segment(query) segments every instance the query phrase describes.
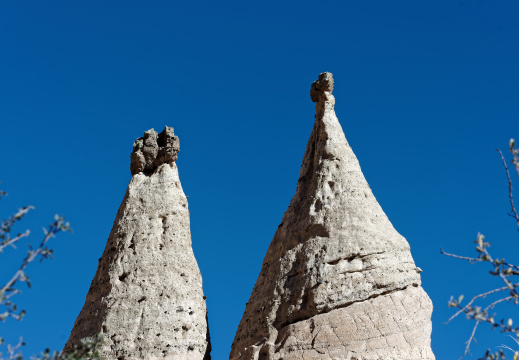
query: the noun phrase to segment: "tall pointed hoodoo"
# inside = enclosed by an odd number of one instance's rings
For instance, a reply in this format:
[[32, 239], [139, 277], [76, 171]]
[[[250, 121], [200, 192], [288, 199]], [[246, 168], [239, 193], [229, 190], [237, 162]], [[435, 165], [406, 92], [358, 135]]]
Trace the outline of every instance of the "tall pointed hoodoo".
[[179, 141], [171, 128], [167, 127], [159, 134], [152, 129], [144, 133], [144, 137], [135, 141], [131, 158], [131, 172], [133, 176], [119, 210], [82, 310], [76, 321], [64, 351], [68, 350], [81, 339], [101, 333], [105, 337], [100, 349], [101, 358], [119, 360], [143, 359], [210, 360], [210, 348], [205, 299], [202, 289], [202, 278], [192, 250], [188, 204], [181, 186], [175, 162], [179, 151]]
[[420, 285], [420, 269], [415, 266], [408, 243], [393, 227], [375, 198], [361, 171], [358, 161], [347, 142], [334, 111], [333, 80], [331, 73], [323, 73], [312, 85], [310, 95], [316, 106], [315, 124], [304, 155], [296, 192], [276, 232], [265, 257], [260, 274], [247, 305], [232, 346], [230, 360], [287, 360], [296, 359], [403, 360], [434, 359], [430, 344], [432, 303]]

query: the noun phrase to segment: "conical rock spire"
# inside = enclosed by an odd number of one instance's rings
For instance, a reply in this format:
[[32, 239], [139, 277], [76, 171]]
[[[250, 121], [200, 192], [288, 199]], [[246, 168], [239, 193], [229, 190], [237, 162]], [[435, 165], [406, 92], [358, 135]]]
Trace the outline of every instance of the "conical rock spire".
[[232, 346], [230, 360], [332, 359], [367, 360], [434, 359], [430, 345], [432, 303], [420, 285], [420, 269], [415, 266], [408, 243], [393, 227], [375, 198], [345, 137], [334, 111], [333, 78], [331, 73], [322, 73], [311, 89], [311, 98], [316, 104], [315, 124], [304, 155], [296, 192], [276, 232], [265, 257], [260, 274], [247, 305]]
[[202, 278], [192, 250], [188, 204], [180, 183], [176, 162], [180, 142], [168, 126], [160, 135], [152, 129], [135, 141], [131, 159], [131, 171], [133, 175], [119, 210], [82, 310], [76, 321], [64, 351], [68, 350], [81, 339], [101, 333], [105, 338], [100, 350], [101, 358], [122, 360], [139, 359], [210, 360], [210, 348], [205, 299], [202, 288]]

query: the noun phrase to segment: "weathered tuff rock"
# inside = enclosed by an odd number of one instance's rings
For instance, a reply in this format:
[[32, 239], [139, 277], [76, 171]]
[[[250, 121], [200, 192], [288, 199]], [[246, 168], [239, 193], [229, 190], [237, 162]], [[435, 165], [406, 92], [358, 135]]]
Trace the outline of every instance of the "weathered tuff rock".
[[347, 142], [334, 111], [333, 82], [332, 73], [322, 73], [311, 89], [311, 98], [316, 104], [315, 124], [306, 149], [296, 192], [276, 232], [265, 257], [260, 274], [247, 305], [232, 346], [230, 360], [253, 360], [328, 359], [371, 360], [434, 359], [430, 344], [432, 303], [421, 287], [420, 269], [415, 266], [408, 243], [393, 227], [373, 195], [362, 173], [357, 159]]
[[105, 336], [100, 352], [103, 358], [120, 360], [139, 359], [210, 360], [210, 346], [206, 307], [202, 287], [202, 278], [192, 250], [188, 204], [181, 186], [175, 162], [179, 148], [179, 143], [171, 128], [167, 128], [159, 135], [152, 129], [134, 143], [131, 168], [133, 176], [119, 210], [82, 310], [76, 321], [70, 337], [65, 347], [65, 353], [82, 338], [100, 333]]
[[150, 174], [161, 165], [165, 163], [171, 164], [177, 160], [180, 146], [178, 137], [174, 135], [174, 129], [166, 126], [162, 133], [158, 134], [153, 128], [145, 132], [143, 137], [137, 139], [133, 145], [133, 151], [131, 154], [131, 164], [130, 168], [132, 176], [143, 171], [146, 174]]

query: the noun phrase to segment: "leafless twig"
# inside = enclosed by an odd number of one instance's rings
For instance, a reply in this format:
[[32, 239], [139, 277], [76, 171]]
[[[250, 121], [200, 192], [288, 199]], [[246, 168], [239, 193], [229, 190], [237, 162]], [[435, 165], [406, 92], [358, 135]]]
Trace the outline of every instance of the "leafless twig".
[[25, 281], [30, 288], [30, 280], [25, 271], [26, 267], [39, 256], [44, 259], [52, 256], [52, 250], [46, 246], [47, 242], [58, 233], [61, 231], [70, 231], [69, 224], [65, 222], [64, 218], [57, 215], [56, 214], [54, 222], [49, 225], [48, 229], [44, 229], [45, 236], [39, 246], [35, 249], [30, 248], [20, 267], [14, 274], [10, 280], [5, 283], [0, 289], [0, 305], [8, 308], [5, 312], [0, 314], [0, 320], [4, 321], [8, 317], [12, 317], [19, 320], [25, 315], [25, 310], [18, 313], [15, 312], [17, 308], [16, 305], [11, 302], [10, 298], [21, 291], [15, 288], [15, 284], [20, 281], [24, 283]]
[[462, 313], [469, 309], [474, 302], [476, 300], [480, 298], [484, 298], [489, 295], [500, 291], [507, 290], [509, 286], [505, 286], [500, 288], [489, 291], [485, 293], [474, 296], [469, 302], [468, 304], [462, 307], [444, 323], [446, 324], [450, 323], [452, 320]]
[[479, 324], [479, 320], [478, 320], [473, 328], [472, 332], [467, 342], [466, 341], [466, 346], [463, 355], [458, 359], [461, 359], [468, 354], [472, 354], [470, 352], [470, 345], [472, 341], [476, 342], [475, 337], [476, 330]]
[[512, 216], [516, 221], [516, 223], [519, 227], [519, 215], [516, 210], [514, 203], [513, 192], [512, 182], [507, 164], [505, 159], [500, 149], [496, 149], [499, 153], [502, 160], [503, 165], [506, 171], [506, 174], [508, 182], [509, 197], [511, 206], [511, 211], [513, 212], [509, 215]]
[[22, 354], [21, 353], [20, 348], [25, 345], [21, 336], [18, 344], [14, 346], [10, 345], [7, 345], [7, 352], [9, 356], [7, 360], [17, 360], [22, 358]]

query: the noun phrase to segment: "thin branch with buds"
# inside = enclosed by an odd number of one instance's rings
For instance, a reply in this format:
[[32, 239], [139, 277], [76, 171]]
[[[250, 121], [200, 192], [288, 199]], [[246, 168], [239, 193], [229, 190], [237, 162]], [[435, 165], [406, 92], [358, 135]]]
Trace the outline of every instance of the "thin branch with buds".
[[468, 354], [470, 354], [471, 356], [470, 349], [470, 345], [472, 342], [472, 341], [476, 342], [475, 338], [475, 334], [480, 321], [478, 320], [473, 328], [472, 332], [467, 342], [466, 341], [466, 346], [463, 355], [458, 359], [461, 359]]
[[20, 348], [25, 345], [22, 338], [21, 337], [18, 344], [14, 346], [10, 345], [7, 345], [7, 354], [9, 355], [8, 360], [19, 360], [23, 358], [21, 353]]
[[32, 206], [28, 206], [20, 209], [13, 215], [9, 218], [1, 221], [0, 224], [0, 254], [6, 246], [10, 246], [15, 248], [14, 244], [23, 238], [28, 236], [30, 232], [27, 230], [23, 233], [11, 238], [10, 231], [11, 233], [11, 228], [15, 223], [23, 218], [30, 210], [35, 208]]
[[[474, 257], [464, 256], [448, 253], [441, 249], [442, 254], [454, 258], [467, 261], [471, 264], [480, 263], [488, 263], [492, 268], [490, 274], [501, 279], [505, 286], [500, 287], [477, 295], [471, 298], [469, 302], [465, 305], [461, 305], [463, 298], [463, 294], [455, 301], [452, 296], [448, 303], [449, 306], [457, 308], [457, 311], [450, 317], [446, 323], [450, 322], [461, 314], [465, 314], [468, 320], [475, 320], [475, 324], [466, 345], [462, 358], [470, 353], [470, 347], [472, 343], [476, 341], [475, 336], [478, 326], [482, 323], [488, 323], [492, 329], [498, 329], [502, 332], [512, 334], [519, 339], [519, 326], [513, 327], [513, 321], [510, 317], [506, 322], [504, 318], [499, 321], [495, 321], [495, 314], [488, 313], [502, 303], [508, 303], [519, 304], [519, 282], [512, 280], [512, 277], [519, 275], [519, 267], [507, 262], [503, 259], [494, 258], [489, 251], [490, 243], [485, 241], [485, 237], [479, 233], [475, 241], [478, 255]], [[516, 209], [514, 201], [512, 182], [512, 178], [503, 153], [498, 149], [505, 170], [508, 183], [508, 196], [510, 201], [511, 211], [509, 215], [514, 218], [517, 226], [519, 226], [519, 214]], [[511, 163], [514, 165], [519, 177], [519, 149], [515, 149], [515, 141], [511, 138], [509, 150], [512, 155]], [[503, 351], [492, 353], [488, 350], [480, 360], [501, 359], [507, 359]], [[489, 303], [485, 307], [476, 304], [481, 304], [487, 297], [493, 295], [495, 300]], [[514, 360], [518, 360], [519, 352], [514, 352]], [[502, 293], [498, 299], [495, 298], [499, 293]]]
[[[450, 323], [452, 320], [462, 313], [469, 310], [474, 302], [476, 300], [480, 298], [484, 298], [487, 296], [500, 291], [507, 290], [508, 288], [507, 286], [489, 291], [485, 293], [474, 296], [469, 302], [468, 304], [462, 307], [444, 323], [446, 324]], [[462, 298], [457, 301], [456, 307], [459, 307], [459, 303], [461, 303]], [[450, 301], [452, 302], [452, 296]]]
[[48, 241], [58, 233], [62, 231], [70, 231], [70, 227], [63, 217], [56, 215], [54, 221], [49, 225], [48, 229], [44, 229], [45, 236], [37, 249], [33, 249], [31, 247], [19, 268], [14, 274], [10, 280], [5, 283], [0, 289], [0, 306], [6, 307], [7, 309], [4, 313], [0, 314], [0, 320], [4, 321], [8, 317], [12, 317], [19, 320], [25, 315], [25, 311], [23, 311], [16, 313], [17, 306], [9, 299], [15, 294], [20, 293], [20, 291], [14, 287], [18, 281], [25, 282], [30, 288], [30, 278], [26, 275], [25, 270], [29, 264], [39, 257], [43, 260], [52, 256], [52, 250], [46, 246]]
[[[24, 310], [17, 312], [17, 306], [12, 302], [11, 298], [15, 295], [21, 292], [17, 287], [19, 282], [24, 282], [30, 287], [29, 277], [26, 275], [25, 271], [29, 264], [39, 258], [42, 260], [48, 258], [52, 258], [53, 250], [47, 247], [48, 241], [61, 231], [71, 231], [70, 225], [63, 217], [56, 215], [48, 227], [43, 229], [44, 233], [43, 239], [37, 248], [33, 249], [29, 244], [29, 250], [21, 265], [9, 281], [4, 284], [0, 289], [0, 310], [4, 311], [0, 316], [0, 320], [4, 321], [9, 317], [19, 320], [26, 314]], [[102, 335], [97, 335], [90, 338], [84, 338], [67, 353], [61, 353], [47, 349], [37, 357], [31, 357], [35, 360], [98, 360], [100, 357], [98, 350], [98, 346], [102, 343]], [[8, 246], [16, 248], [16, 243], [30, 234], [28, 230], [11, 238], [10, 234], [12, 226], [19, 220], [25, 216], [33, 207], [29, 206], [18, 210], [15, 214], [5, 220], [0, 221], [0, 253]], [[20, 349], [25, 345], [21, 337], [17, 345], [6, 345], [6, 357], [5, 359], [0, 352], [0, 360], [20, 360], [24, 359]], [[7, 194], [0, 190], [0, 198]], [[0, 346], [4, 345], [4, 341], [0, 336]]]
[[515, 219], [518, 226], [519, 226], [519, 216], [517, 212], [514, 204], [513, 191], [512, 182], [507, 164], [505, 159], [500, 149], [496, 149], [499, 153], [502, 160], [503, 165], [506, 171], [506, 174], [508, 182], [509, 196], [511, 207], [511, 214], [508, 214], [511, 216]]

